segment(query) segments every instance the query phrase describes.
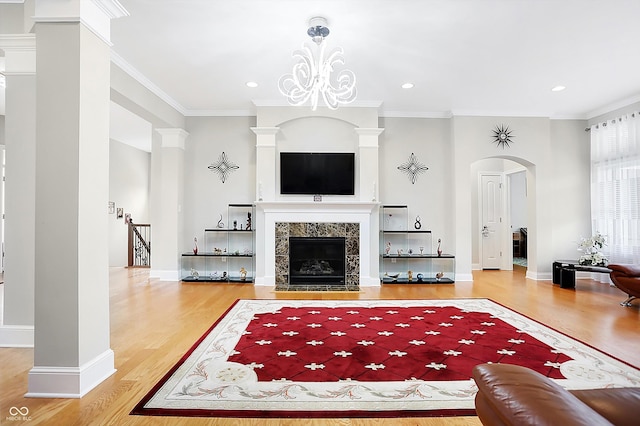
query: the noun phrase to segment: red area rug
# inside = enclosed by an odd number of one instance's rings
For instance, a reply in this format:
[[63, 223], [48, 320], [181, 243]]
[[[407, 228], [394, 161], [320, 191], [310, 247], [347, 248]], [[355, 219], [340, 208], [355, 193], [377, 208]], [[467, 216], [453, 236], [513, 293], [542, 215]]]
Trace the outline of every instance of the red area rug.
[[614, 386], [640, 386], [640, 371], [487, 299], [446, 300], [307, 301], [299, 300], [240, 300], [202, 337], [133, 410], [131, 414], [226, 417], [391, 417], [461, 415], [474, 415], [475, 383], [470, 379], [473, 366], [485, 362], [517, 364], [533, 369], [571, 389], [602, 388]]

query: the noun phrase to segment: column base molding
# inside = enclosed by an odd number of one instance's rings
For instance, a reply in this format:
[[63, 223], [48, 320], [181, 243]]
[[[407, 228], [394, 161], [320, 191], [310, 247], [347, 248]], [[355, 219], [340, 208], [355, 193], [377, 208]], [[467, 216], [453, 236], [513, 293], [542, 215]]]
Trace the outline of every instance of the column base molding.
[[0, 347], [33, 348], [34, 346], [34, 326], [24, 325], [2, 325], [0, 328]]
[[30, 370], [28, 380], [28, 391], [25, 397], [42, 398], [81, 398], [94, 388], [116, 372], [114, 361], [114, 353], [110, 348], [99, 356], [79, 367], [47, 367], [35, 366]]
[[162, 281], [180, 281], [179, 271], [175, 270], [156, 270], [150, 269], [150, 278], [156, 278]]

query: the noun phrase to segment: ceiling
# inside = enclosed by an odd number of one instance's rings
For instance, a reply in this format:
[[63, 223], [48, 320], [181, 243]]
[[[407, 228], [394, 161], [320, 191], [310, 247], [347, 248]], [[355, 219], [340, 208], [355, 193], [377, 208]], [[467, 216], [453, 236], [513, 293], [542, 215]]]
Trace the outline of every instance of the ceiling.
[[[327, 39], [328, 48], [340, 46], [344, 49], [345, 66], [356, 74], [358, 95], [355, 106], [380, 106], [381, 116], [434, 117], [460, 115], [544, 116], [554, 118], [590, 118], [613, 108], [640, 101], [640, 24], [640, 0], [233, 0], [118, 0], [131, 15], [112, 20], [111, 37], [115, 61], [185, 115], [255, 115], [255, 105], [287, 105], [277, 86], [280, 76], [291, 72], [293, 51], [311, 40], [306, 34], [309, 19], [315, 16], [326, 17], [331, 33]], [[552, 93], [551, 88], [558, 85], [566, 86], [565, 90]], [[401, 89], [404, 82], [414, 83], [414, 89]], [[258, 82], [258, 88], [246, 87], [248, 81]]]

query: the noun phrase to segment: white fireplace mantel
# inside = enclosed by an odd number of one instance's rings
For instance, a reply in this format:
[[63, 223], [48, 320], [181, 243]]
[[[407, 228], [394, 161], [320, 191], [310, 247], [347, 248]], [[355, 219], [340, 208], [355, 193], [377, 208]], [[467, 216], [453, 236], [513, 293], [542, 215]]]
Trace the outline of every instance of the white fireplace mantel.
[[358, 223], [360, 227], [360, 286], [379, 286], [378, 243], [378, 232], [379, 226], [378, 211], [379, 203], [375, 202], [349, 201], [324, 201], [320, 202], [306, 201], [257, 201], [256, 206], [256, 285], [275, 285], [275, 224], [280, 222], [291, 223], [310, 222], [327, 223]]

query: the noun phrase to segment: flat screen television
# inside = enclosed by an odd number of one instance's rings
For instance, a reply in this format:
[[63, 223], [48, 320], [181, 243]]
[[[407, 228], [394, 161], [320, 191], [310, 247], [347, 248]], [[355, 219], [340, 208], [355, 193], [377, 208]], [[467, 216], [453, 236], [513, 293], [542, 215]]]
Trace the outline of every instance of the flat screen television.
[[298, 152], [280, 152], [280, 194], [319, 195], [355, 195], [355, 153], [320, 153]]

